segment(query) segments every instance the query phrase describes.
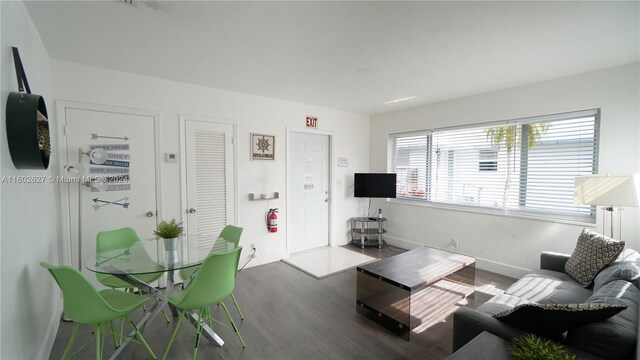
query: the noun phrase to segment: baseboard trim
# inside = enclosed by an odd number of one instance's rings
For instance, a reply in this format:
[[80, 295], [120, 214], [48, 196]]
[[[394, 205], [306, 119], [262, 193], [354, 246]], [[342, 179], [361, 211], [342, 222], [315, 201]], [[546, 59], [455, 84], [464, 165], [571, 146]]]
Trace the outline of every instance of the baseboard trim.
[[58, 331], [63, 310], [63, 302], [61, 297], [57, 297], [57, 302], [54, 310], [50, 319], [47, 331], [43, 342], [38, 352], [37, 359], [49, 359]]
[[[479, 269], [488, 271], [511, 277], [518, 279], [530, 272], [531, 270], [482, 258], [478, 258], [473, 254], [466, 253], [459, 251], [455, 251], [458, 249], [447, 249], [429, 245], [427, 245], [442, 250], [450, 251], [474, 257], [476, 258], [476, 267]], [[397, 246], [409, 250], [426, 245], [402, 239], [386, 236], [385, 235], [385, 240], [390, 246]]]

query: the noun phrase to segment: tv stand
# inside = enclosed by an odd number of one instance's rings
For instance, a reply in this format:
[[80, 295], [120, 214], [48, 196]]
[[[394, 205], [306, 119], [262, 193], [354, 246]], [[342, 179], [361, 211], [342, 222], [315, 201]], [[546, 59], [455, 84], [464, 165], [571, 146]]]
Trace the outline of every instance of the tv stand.
[[353, 217], [351, 220], [351, 237], [353, 245], [360, 246], [363, 250], [365, 246], [376, 246], [381, 250], [383, 243], [383, 234], [387, 232], [384, 228], [384, 223], [388, 220], [385, 218], [380, 219], [368, 217]]

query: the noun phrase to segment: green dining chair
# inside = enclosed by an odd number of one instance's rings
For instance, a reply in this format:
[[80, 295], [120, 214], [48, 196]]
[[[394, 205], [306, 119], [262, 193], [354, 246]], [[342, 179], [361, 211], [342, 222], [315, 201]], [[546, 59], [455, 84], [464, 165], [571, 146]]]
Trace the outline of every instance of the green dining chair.
[[[140, 241], [138, 234], [132, 228], [126, 227], [120, 229], [100, 232], [97, 234], [96, 243], [96, 252], [101, 253], [114, 250], [131, 248], [136, 242]], [[135, 287], [113, 275], [96, 273], [97, 280], [103, 285], [112, 288], [132, 289]], [[163, 272], [156, 273], [136, 275], [136, 278], [143, 282], [148, 283], [155, 281], [161, 277]], [[152, 261], [150, 257], [148, 261]]]
[[153, 359], [158, 359], [142, 335], [131, 320], [128, 315], [151, 298], [144, 296], [140, 296], [113, 289], [97, 291], [91, 284], [79, 271], [67, 266], [54, 266], [42, 261], [40, 265], [49, 271], [63, 292], [63, 307], [65, 316], [76, 323], [69, 341], [61, 358], [66, 359], [79, 329], [82, 324], [89, 324], [94, 326], [96, 349], [96, 359], [101, 359], [104, 343], [103, 337], [106, 332], [106, 324], [111, 323], [112, 336], [116, 336], [113, 326], [113, 319], [125, 318], [133, 328], [135, 336], [144, 347]]
[[[243, 228], [230, 225], [226, 225], [218, 236], [223, 239], [228, 243], [233, 244], [233, 248], [238, 247], [243, 230]], [[186, 280], [192, 277], [193, 275], [200, 267], [196, 266], [195, 267], [191, 267], [180, 270], [179, 275], [182, 280]], [[232, 292], [230, 297], [236, 308], [240, 316], [241, 320], [245, 320], [243, 314], [235, 297]], [[219, 250], [215, 248], [212, 248], [210, 253]]]
[[[131, 248], [135, 243], [140, 241], [138, 234], [131, 227], [126, 227], [120, 229], [98, 232], [96, 239], [96, 252], [101, 253], [114, 250]], [[99, 283], [107, 287], [118, 289], [123, 289], [134, 292], [136, 288], [131, 284], [113, 275], [96, 273], [96, 277]], [[141, 274], [135, 276], [136, 279], [148, 284], [160, 278], [164, 272]], [[171, 322], [163, 308], [162, 313], [166, 321]], [[153, 262], [150, 256], [147, 260]]]
[[222, 306], [234, 331], [243, 347], [247, 347], [227, 308], [223, 302], [232, 292], [234, 287], [237, 268], [242, 247], [240, 246], [228, 251], [209, 254], [205, 259], [189, 284], [185, 289], [167, 296], [168, 301], [176, 307], [180, 312], [179, 318], [163, 355], [163, 359], [167, 358], [169, 350], [175, 339], [186, 311], [197, 311], [198, 318], [197, 322], [196, 338], [193, 355], [193, 359], [196, 359], [203, 323], [207, 323], [211, 326], [213, 321], [223, 324], [211, 318], [210, 305], [218, 304]]

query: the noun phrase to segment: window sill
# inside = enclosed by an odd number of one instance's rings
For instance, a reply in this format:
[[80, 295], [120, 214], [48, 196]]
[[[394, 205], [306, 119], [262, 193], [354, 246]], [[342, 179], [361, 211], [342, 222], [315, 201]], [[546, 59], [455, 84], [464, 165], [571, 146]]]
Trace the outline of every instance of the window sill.
[[455, 211], [467, 212], [477, 214], [490, 215], [504, 217], [538, 221], [571, 225], [586, 227], [591, 228], [595, 228], [597, 224], [590, 222], [564, 218], [551, 215], [547, 216], [543, 215], [527, 214], [505, 212], [501, 210], [494, 211], [489, 209], [472, 207], [468, 206], [451, 204], [429, 202], [419, 200], [397, 199], [388, 198], [386, 201], [394, 204], [407, 205]]

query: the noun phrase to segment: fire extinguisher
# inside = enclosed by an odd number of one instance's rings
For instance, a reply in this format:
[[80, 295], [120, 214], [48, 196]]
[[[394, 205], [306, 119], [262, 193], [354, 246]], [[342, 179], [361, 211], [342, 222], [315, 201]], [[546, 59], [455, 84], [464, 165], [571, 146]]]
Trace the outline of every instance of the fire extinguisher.
[[266, 216], [266, 223], [268, 231], [274, 233], [278, 231], [277, 224], [278, 215], [277, 217], [278, 208], [273, 208], [275, 209], [269, 209], [269, 210]]

